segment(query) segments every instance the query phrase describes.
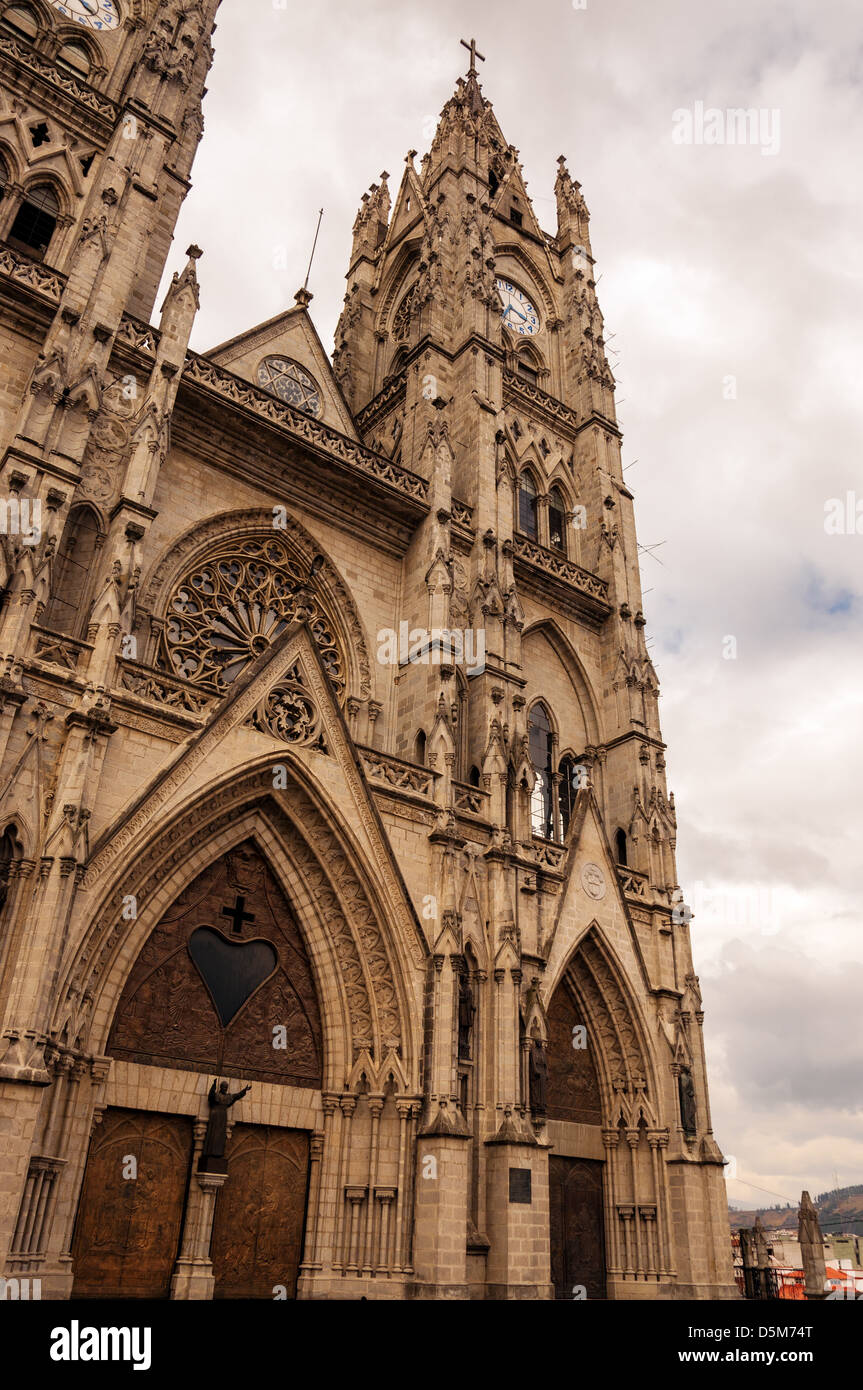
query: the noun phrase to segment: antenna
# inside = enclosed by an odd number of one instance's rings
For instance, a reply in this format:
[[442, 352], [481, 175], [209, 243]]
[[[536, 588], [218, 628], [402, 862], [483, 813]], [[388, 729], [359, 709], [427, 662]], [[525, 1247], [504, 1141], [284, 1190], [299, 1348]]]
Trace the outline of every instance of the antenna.
[[304, 290], [307, 291], [313, 261], [324, 210], [322, 208], [319, 213], [318, 221], [315, 236], [304, 286]]

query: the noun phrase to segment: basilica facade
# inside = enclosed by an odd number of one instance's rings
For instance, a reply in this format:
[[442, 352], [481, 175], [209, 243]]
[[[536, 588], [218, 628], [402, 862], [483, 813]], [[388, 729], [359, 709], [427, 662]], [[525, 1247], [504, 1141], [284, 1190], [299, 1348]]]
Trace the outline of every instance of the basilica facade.
[[383, 175], [361, 199], [332, 361], [314, 329], [306, 289], [279, 315], [202, 354], [188, 349], [199, 299], [197, 246], [155, 304], [199, 140], [218, 0], [29, 0], [0, 6], [0, 565], [0, 1277], [39, 1281], [42, 1298], [626, 1299], [734, 1297], [721, 1153], [712, 1134], [698, 985], [675, 863], [676, 816], [667, 788], [656, 676], [646, 647], [633, 504], [624, 476], [585, 199], [561, 157], [554, 229], [539, 226], [517, 160], [480, 85], [476, 47], [420, 163], [411, 151], [397, 188]]

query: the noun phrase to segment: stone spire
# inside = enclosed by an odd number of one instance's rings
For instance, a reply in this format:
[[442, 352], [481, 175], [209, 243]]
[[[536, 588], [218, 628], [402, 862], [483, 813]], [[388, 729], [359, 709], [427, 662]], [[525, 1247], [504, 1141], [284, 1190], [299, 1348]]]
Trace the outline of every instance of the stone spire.
[[803, 1190], [798, 1215], [798, 1234], [805, 1277], [805, 1290], [807, 1299], [823, 1299], [826, 1287], [826, 1267], [823, 1238], [820, 1228], [818, 1213], [808, 1191]]

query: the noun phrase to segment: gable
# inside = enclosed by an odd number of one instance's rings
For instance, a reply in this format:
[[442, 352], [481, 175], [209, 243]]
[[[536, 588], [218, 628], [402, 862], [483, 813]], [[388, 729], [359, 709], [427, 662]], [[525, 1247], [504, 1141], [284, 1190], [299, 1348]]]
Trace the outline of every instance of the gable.
[[[289, 365], [295, 362], [310, 377], [318, 390], [320, 405], [315, 417], [354, 440], [359, 440], [351, 415], [314, 326], [305, 308], [299, 305], [291, 309], [204, 354], [210, 360], [256, 386], [263, 385], [258, 373], [265, 359], [276, 359]], [[293, 405], [301, 402], [288, 400]]]

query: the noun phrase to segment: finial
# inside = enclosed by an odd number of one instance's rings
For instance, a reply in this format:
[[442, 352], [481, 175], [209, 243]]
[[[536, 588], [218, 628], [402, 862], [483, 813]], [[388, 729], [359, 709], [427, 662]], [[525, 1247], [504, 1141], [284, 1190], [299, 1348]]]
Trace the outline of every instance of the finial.
[[186, 254], [190, 259], [197, 260], [203, 256], [203, 250], [193, 243], [187, 250]]
[[294, 296], [295, 302], [304, 309], [308, 307], [314, 296], [307, 288], [303, 287]]

